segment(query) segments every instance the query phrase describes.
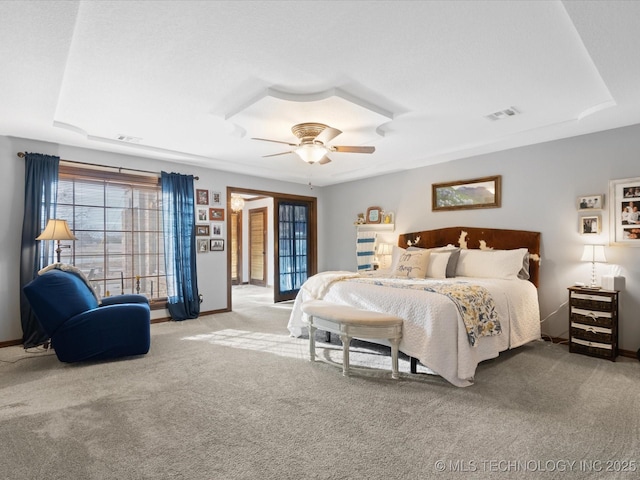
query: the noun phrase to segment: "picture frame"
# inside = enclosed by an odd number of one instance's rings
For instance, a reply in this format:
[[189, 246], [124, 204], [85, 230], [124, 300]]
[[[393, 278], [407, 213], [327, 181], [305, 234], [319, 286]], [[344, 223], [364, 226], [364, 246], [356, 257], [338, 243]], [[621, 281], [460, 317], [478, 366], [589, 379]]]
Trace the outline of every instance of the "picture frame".
[[208, 218], [209, 214], [207, 208], [197, 208], [196, 211], [196, 221], [199, 223], [208, 222]]
[[207, 239], [198, 239], [197, 242], [197, 252], [200, 253], [205, 253], [209, 251], [209, 240]]
[[196, 189], [196, 204], [199, 205], [209, 205], [209, 191], [205, 189]]
[[210, 236], [210, 228], [208, 224], [204, 225], [196, 225], [196, 231], [195, 235], [198, 236]]
[[224, 237], [224, 222], [215, 222], [211, 223], [211, 235], [215, 237]]
[[444, 211], [474, 209], [485, 208], [501, 208], [501, 175], [497, 175], [472, 179], [449, 182], [445, 182], [432, 184], [432, 211]]
[[367, 209], [365, 220], [367, 224], [377, 224], [381, 223], [382, 219], [382, 209], [376, 206], [372, 206]]
[[602, 210], [604, 203], [604, 195], [599, 194], [597, 195], [584, 195], [577, 198], [577, 205], [579, 211], [585, 211]]
[[609, 211], [610, 233], [610, 244], [616, 246], [623, 246], [640, 247], [640, 177], [634, 177], [622, 179], [610, 180], [609, 185]]
[[211, 205], [221, 205], [222, 203], [221, 192], [219, 191], [211, 191]]
[[225, 212], [224, 208], [209, 208], [209, 220], [212, 221], [224, 221], [225, 217]]
[[224, 251], [224, 239], [214, 238], [215, 239], [210, 239], [210, 251]]
[[596, 215], [592, 216], [584, 216], [580, 217], [580, 233], [583, 235], [597, 234], [601, 233], [601, 224], [602, 220], [600, 215]]

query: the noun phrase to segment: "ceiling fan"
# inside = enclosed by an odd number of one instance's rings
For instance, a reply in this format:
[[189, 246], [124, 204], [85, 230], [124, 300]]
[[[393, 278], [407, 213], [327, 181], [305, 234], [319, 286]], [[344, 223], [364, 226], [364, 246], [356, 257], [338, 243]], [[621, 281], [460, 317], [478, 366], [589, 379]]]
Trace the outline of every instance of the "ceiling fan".
[[251, 138], [255, 140], [265, 141], [284, 144], [294, 148], [288, 151], [264, 156], [262, 157], [269, 157], [293, 153], [297, 154], [302, 160], [310, 164], [316, 163], [323, 164], [331, 162], [327, 154], [331, 152], [348, 153], [365, 153], [369, 154], [375, 152], [375, 147], [371, 146], [339, 146], [327, 145], [330, 141], [342, 133], [342, 131], [320, 123], [301, 123], [293, 126], [291, 130], [296, 137], [300, 139], [300, 143], [298, 144], [275, 140], [259, 138]]

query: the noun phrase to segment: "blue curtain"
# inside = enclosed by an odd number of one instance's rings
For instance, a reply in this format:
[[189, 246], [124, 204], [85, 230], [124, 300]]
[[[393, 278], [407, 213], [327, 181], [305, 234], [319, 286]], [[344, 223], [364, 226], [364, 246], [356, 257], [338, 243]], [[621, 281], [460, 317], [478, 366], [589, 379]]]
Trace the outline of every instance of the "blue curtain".
[[200, 312], [200, 304], [197, 283], [195, 232], [194, 186], [194, 176], [161, 172], [163, 225], [165, 249], [165, 266], [167, 279], [168, 307], [172, 320], [184, 320], [198, 317]]
[[50, 242], [41, 242], [35, 240], [50, 218], [55, 218], [55, 211], [57, 191], [59, 157], [33, 153], [25, 153], [25, 191], [20, 266], [20, 309], [24, 348], [28, 348], [45, 343], [49, 338], [34, 315], [22, 290], [23, 286], [30, 282], [45, 265], [48, 255], [45, 250], [41, 248], [41, 244]]

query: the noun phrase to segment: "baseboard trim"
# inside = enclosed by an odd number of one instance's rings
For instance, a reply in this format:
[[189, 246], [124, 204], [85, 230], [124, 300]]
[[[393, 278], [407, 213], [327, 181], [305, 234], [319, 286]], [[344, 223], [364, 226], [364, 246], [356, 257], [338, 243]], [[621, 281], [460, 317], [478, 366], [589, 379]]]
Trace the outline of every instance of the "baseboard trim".
[[11, 346], [22, 345], [23, 343], [22, 339], [16, 339], [18, 340], [14, 340], [4, 341], [0, 342], [0, 348], [10, 347]]

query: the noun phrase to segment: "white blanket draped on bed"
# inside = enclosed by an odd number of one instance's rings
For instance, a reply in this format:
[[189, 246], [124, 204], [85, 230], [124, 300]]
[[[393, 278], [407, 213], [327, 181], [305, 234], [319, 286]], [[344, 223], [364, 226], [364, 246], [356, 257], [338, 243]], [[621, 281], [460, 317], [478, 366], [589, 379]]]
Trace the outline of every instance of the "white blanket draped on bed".
[[[375, 311], [391, 313], [404, 319], [403, 334], [399, 349], [404, 353], [416, 358], [426, 367], [457, 386], [467, 386], [472, 384], [478, 362], [497, 357], [500, 352], [540, 338], [539, 308], [536, 287], [526, 280], [505, 280], [456, 277], [456, 281], [468, 281], [486, 288], [494, 300], [502, 330], [502, 335], [480, 338], [474, 347], [470, 345], [462, 319], [455, 304], [444, 295], [427, 291], [401, 288], [386, 288], [366, 283], [349, 280], [349, 272], [325, 272], [316, 286], [308, 289], [303, 286], [295, 301], [288, 327], [292, 335], [300, 336], [306, 326], [301, 309], [302, 302], [314, 298], [321, 298], [327, 301]], [[421, 279], [416, 281], [427, 285], [447, 280]], [[406, 282], [406, 280], [390, 278], [390, 282]]]

